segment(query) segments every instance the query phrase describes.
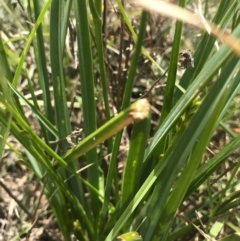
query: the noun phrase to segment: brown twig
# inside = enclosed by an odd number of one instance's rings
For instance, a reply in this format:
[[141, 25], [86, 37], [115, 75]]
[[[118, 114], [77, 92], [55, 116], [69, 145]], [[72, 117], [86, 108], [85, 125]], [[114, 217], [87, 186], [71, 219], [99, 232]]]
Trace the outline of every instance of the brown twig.
[[148, 92], [149, 94], [152, 90], [160, 80], [164, 77], [165, 77], [166, 73], [168, 72], [169, 68], [166, 69], [166, 70], [160, 78], [156, 80], [153, 84], [149, 89], [149, 90], [146, 91], [139, 99], [145, 98], [148, 94]]
[[33, 217], [33, 216], [28, 210], [21, 202], [21, 201], [18, 200], [12, 193], [4, 183], [0, 180], [0, 185], [7, 193], [19, 206], [28, 216], [28, 217], [32, 219]]

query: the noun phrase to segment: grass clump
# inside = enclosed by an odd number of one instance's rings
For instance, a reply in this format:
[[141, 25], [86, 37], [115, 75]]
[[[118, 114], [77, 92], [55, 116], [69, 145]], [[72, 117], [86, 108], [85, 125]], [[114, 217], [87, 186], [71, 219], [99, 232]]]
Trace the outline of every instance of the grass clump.
[[[7, 32], [7, 27], [18, 33], [22, 33], [14, 22], [1, 23], [0, 55], [1, 103], [0, 113], [2, 142], [0, 146], [3, 168], [6, 164], [4, 153], [14, 153], [30, 173], [29, 181], [34, 180], [43, 192], [32, 205], [26, 219], [30, 224], [26, 229], [20, 225], [15, 238], [23, 234], [29, 235], [33, 227], [39, 227], [40, 220], [48, 217], [51, 212], [64, 240], [119, 240], [194, 240], [199, 237], [211, 240], [227, 240], [238, 236], [239, 215], [234, 211], [239, 209], [239, 182], [237, 178], [239, 174], [238, 154], [239, 140], [238, 128], [239, 70], [239, 40], [240, 36], [239, 13], [239, 4], [237, 0], [221, 1], [214, 7], [206, 0], [196, 7], [183, 0], [179, 0], [179, 6], [160, 1], [115, 2], [89, 1], [66, 1], [50, 0], [40, 4], [35, 0], [30, 5], [18, 6], [22, 19], [21, 24], [28, 34], [17, 38]], [[49, 206], [46, 213], [39, 205], [44, 196]], [[195, 26], [193, 37], [188, 24]], [[17, 200], [22, 208], [27, 200]], [[135, 89], [141, 91], [133, 98]], [[10, 137], [14, 137], [15, 144], [11, 144]], [[18, 57], [15, 47], [22, 52]], [[123, 171], [118, 168], [120, 164], [124, 166]], [[13, 163], [21, 162], [13, 159]], [[192, 13], [196, 9], [197, 15]], [[2, 178], [6, 177], [3, 171]]]

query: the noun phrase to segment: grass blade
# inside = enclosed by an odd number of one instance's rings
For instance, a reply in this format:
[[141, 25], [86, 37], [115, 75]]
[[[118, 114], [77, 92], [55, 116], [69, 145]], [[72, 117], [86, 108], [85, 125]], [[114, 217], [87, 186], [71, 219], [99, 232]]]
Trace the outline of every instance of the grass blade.
[[[131, 95], [131, 93], [134, 82], [135, 75], [137, 67], [138, 60], [141, 53], [141, 49], [143, 40], [145, 35], [147, 20], [148, 16], [147, 12], [143, 11], [142, 13], [140, 25], [139, 30], [138, 41], [137, 41], [134, 53], [129, 71], [128, 76], [126, 83], [125, 90], [123, 98], [123, 102], [121, 108], [123, 110], [129, 106]], [[105, 197], [101, 213], [102, 223], [103, 224], [107, 214], [108, 208], [109, 199], [111, 190], [112, 180], [116, 171], [116, 165], [118, 153], [122, 135], [122, 131], [116, 135], [112, 151], [112, 154], [109, 169], [107, 176], [105, 192]], [[118, 197], [117, 195], [116, 200], [119, 201]]]
[[138, 122], [133, 125], [132, 135], [129, 149], [125, 167], [123, 178], [122, 189], [122, 196], [121, 201], [123, 206], [127, 201], [129, 202], [135, 194], [137, 189], [138, 189], [140, 182], [140, 176], [142, 171], [142, 167], [144, 155], [145, 148], [147, 143], [148, 136], [150, 128], [150, 119], [149, 110], [145, 109], [144, 110], [146, 116], [143, 121]]
[[[77, 23], [76, 30], [77, 28], [78, 53], [80, 66], [79, 67], [80, 70], [82, 93], [83, 115], [84, 119], [84, 132], [87, 137], [89, 135], [96, 130], [96, 108], [94, 92], [94, 81], [93, 66], [91, 49], [91, 45], [89, 33], [88, 14], [87, 9], [87, 5], [86, 0], [80, 1], [75, 0], [75, 11]], [[99, 179], [98, 164], [88, 167], [88, 176], [90, 184], [94, 186], [98, 191], [99, 187]], [[93, 214], [95, 221], [95, 229], [98, 222], [99, 214], [99, 198], [95, 193], [90, 190], [91, 202], [92, 202]], [[88, 152], [86, 154], [87, 165], [93, 163], [97, 160], [97, 153], [95, 147]], [[97, 229], [95, 233], [97, 236]]]

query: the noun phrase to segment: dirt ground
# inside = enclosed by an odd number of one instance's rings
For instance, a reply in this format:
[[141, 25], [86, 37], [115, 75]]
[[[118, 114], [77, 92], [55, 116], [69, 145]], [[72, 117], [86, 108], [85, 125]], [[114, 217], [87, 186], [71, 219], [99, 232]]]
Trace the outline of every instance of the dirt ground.
[[[42, 188], [20, 159], [18, 156], [7, 150], [1, 162], [0, 171], [1, 169], [0, 190], [0, 240], [3, 241], [16, 240], [27, 241], [50, 241], [63, 240], [53, 216], [49, 211], [48, 202], [42, 190]], [[19, 147], [20, 148], [18, 143], [12, 140], [11, 143], [15, 148]]]

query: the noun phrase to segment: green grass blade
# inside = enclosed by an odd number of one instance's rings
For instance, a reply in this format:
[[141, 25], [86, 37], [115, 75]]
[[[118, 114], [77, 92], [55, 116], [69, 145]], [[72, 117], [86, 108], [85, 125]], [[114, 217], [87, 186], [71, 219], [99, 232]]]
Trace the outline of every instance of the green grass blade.
[[129, 202], [135, 194], [137, 189], [139, 187], [143, 161], [145, 148], [146, 147], [149, 133], [150, 125], [150, 116], [147, 110], [146, 111], [146, 117], [144, 120], [137, 123], [133, 125], [132, 136], [131, 135], [130, 145], [127, 158], [124, 172], [123, 176], [122, 191], [122, 196], [121, 201], [123, 206], [127, 201]]
[[[50, 89], [48, 78], [47, 65], [47, 61], [45, 53], [44, 39], [43, 34], [42, 23], [37, 30], [37, 35], [36, 52], [36, 59], [39, 76], [39, 83], [42, 89], [43, 97], [44, 109], [45, 115], [50, 122], [54, 124], [54, 118], [53, 111], [51, 103], [51, 98], [49, 89]], [[35, 18], [37, 19], [39, 17], [40, 11], [39, 2], [36, 0], [33, 1]], [[48, 136], [46, 140], [53, 140], [52, 135], [47, 134]]]
[[[52, 73], [52, 77], [54, 93], [55, 108], [56, 122], [57, 128], [59, 132], [59, 138], [61, 139], [65, 137], [70, 134], [71, 130], [69, 118], [68, 111], [66, 103], [65, 86], [64, 74], [63, 73], [62, 54], [63, 52], [61, 48], [62, 47], [60, 39], [61, 33], [60, 15], [61, 11], [60, 9], [61, 5], [59, 0], [53, 0], [51, 8], [51, 13], [50, 26], [51, 30], [50, 35], [50, 54]], [[64, 146], [61, 147], [64, 148]]]
[[[195, 134], [200, 133], [198, 141], [195, 146], [187, 164], [185, 168], [182, 172], [181, 176], [172, 193], [170, 196], [160, 220], [160, 225], [161, 229], [160, 233], [160, 237], [163, 237], [162, 240], [166, 240], [171, 225], [175, 214], [179, 206], [182, 201], [186, 191], [202, 158], [202, 156], [213, 132], [215, 129], [219, 121], [219, 117], [223, 109], [227, 99], [228, 95], [228, 91], [226, 87], [228, 86], [232, 79], [229, 75], [229, 71], [233, 70], [236, 63], [236, 59], [234, 58], [225, 69], [220, 77], [213, 87], [208, 95], [193, 118], [191, 122], [185, 132], [186, 136], [183, 134], [183, 140], [188, 140], [186, 141], [192, 144], [185, 145], [188, 143], [181, 142], [184, 146], [179, 145], [179, 153], [175, 149], [176, 155], [182, 152], [183, 147], [185, 152], [187, 150], [189, 145], [193, 145], [193, 143], [197, 140]], [[165, 183], [167, 182], [170, 187], [170, 177], [169, 177], [162, 181]], [[177, 158], [173, 156], [173, 157], [173, 164]], [[177, 162], [176, 167], [180, 161], [180, 156]], [[146, 233], [147, 237], [149, 237], [150, 233]], [[169, 173], [168, 168], [165, 172]], [[195, 130], [193, 135], [191, 136], [194, 130]], [[169, 163], [172, 161], [170, 159]], [[195, 138], [195, 141], [192, 139]], [[152, 231], [152, 225], [151, 228]]]
[[[139, 57], [141, 53], [141, 49], [143, 40], [144, 39], [147, 21], [148, 16], [147, 12], [143, 11], [142, 13], [140, 25], [139, 30], [138, 41], [137, 41], [134, 53], [128, 75], [128, 78], [126, 82], [125, 90], [124, 94], [123, 101], [121, 108], [123, 110], [128, 107], [129, 103], [130, 103], [131, 93], [134, 84], [134, 80], [138, 62]], [[116, 135], [113, 148], [112, 153], [109, 169], [107, 176], [105, 192], [105, 197], [101, 213], [101, 217], [104, 221], [107, 214], [109, 199], [110, 195], [112, 182], [116, 169], [117, 158], [122, 135], [122, 131]], [[118, 198], [116, 197], [116, 198], [118, 202]], [[104, 223], [102, 220], [102, 224]]]
[[134, 121], [138, 121], [146, 117], [145, 111], [149, 108], [146, 99], [142, 99], [135, 102], [128, 108], [119, 113], [119, 114], [110, 120], [102, 126], [85, 138], [75, 147], [66, 153], [63, 158], [68, 162], [69, 162], [82, 155], [86, 153], [90, 150], [109, 138], [125, 127], [130, 124]]
[[192, 181], [186, 194], [186, 198], [188, 196], [202, 184], [217, 168], [221, 166], [232, 153], [239, 147], [240, 143], [240, 136], [237, 136], [221, 150], [211, 159], [204, 165], [199, 168]]
[[[179, 52], [181, 44], [182, 32], [182, 27], [183, 23], [177, 20], [175, 28], [175, 32], [172, 51], [171, 53], [171, 57], [169, 69], [167, 79], [166, 87], [163, 105], [161, 114], [161, 118], [158, 127], [159, 128], [170, 112], [172, 108], [174, 97], [175, 84], [177, 75], [178, 62]], [[166, 140], [161, 141], [156, 149], [158, 150], [156, 154], [157, 158], [165, 152], [164, 149], [167, 148], [165, 144], [167, 138], [164, 139]], [[186, 4], [186, 0], [181, 0], [179, 3], [180, 6], [184, 8]]]
[[[181, 44], [182, 28], [183, 23], [179, 21], [177, 21], [175, 29], [175, 32], [173, 46], [171, 54], [171, 58], [168, 75], [164, 99], [163, 107], [161, 115], [161, 120], [160, 124], [163, 122], [171, 110], [172, 109], [173, 99], [173, 93], [174, 95], [176, 77], [177, 73], [178, 61], [179, 52]], [[179, 3], [181, 7], [185, 8], [186, 2], [185, 0], [181, 0]]]
[[[172, 127], [176, 121], [178, 119], [189, 104], [196, 96], [198, 90], [204, 86], [207, 82], [211, 80], [211, 79], [217, 71], [227, 60], [231, 54], [231, 50], [227, 45], [223, 45], [216, 54], [212, 56], [198, 75], [194, 81], [189, 87], [186, 92], [177, 103], [169, 114], [166, 120], [162, 124], [160, 128], [159, 128], [147, 149], [145, 153], [145, 159], [150, 158], [158, 144], [162, 139], [169, 131]], [[240, 37], [240, 26], [234, 31], [234, 37]]]
[[136, 232], [130, 232], [122, 234], [116, 238], [126, 241], [143, 241], [143, 240], [140, 235]]
[[48, 9], [49, 8], [52, 1], [53, 0], [48, 0], [42, 10], [34, 26], [31, 31], [28, 39], [26, 45], [25, 43], [24, 51], [23, 49], [22, 54], [15, 73], [14, 78], [12, 83], [14, 87], [16, 87], [22, 70], [25, 59], [26, 59], [27, 53], [32, 42], [35, 36], [36, 32], [38, 28], [42, 22], [45, 14]]
[[[138, 36], [135, 32], [130, 21], [124, 8], [120, 0], [116, 0], [117, 3], [122, 15], [123, 15], [124, 20], [135, 41], [137, 41], [138, 37]], [[142, 52], [156, 67], [163, 73], [165, 72], [159, 65], [150, 55], [146, 49], [142, 47]]]
[[[78, 211], [76, 214], [82, 218], [84, 218], [86, 228], [90, 236], [93, 234], [90, 220], [88, 218], [85, 208], [82, 207], [78, 199], [74, 196], [69, 188], [64, 181], [62, 176], [60, 176], [60, 172], [56, 172], [56, 169], [49, 158], [50, 157], [44, 153], [47, 153], [62, 164], [68, 170], [72, 173], [75, 172], [65, 163], [63, 159], [59, 156], [41, 140], [28, 124], [14, 108], [13, 106], [5, 102], [3, 98], [0, 98], [1, 104], [5, 105], [8, 112], [6, 113], [4, 109], [0, 109], [0, 117], [1, 123], [7, 126], [9, 123], [9, 113], [11, 113], [14, 121], [10, 122], [11, 126], [10, 131], [14, 136], [31, 154], [39, 164], [43, 167], [42, 171], [46, 171], [51, 179], [52, 180], [46, 188], [51, 190], [54, 184], [56, 190], [60, 187], [61, 192], [74, 204]], [[71, 229], [63, 227], [67, 219], [70, 221], [70, 217], [69, 212], [63, 212], [66, 210], [60, 210], [66, 206], [65, 202], [60, 202], [62, 206], [56, 214], [59, 223], [66, 241], [70, 238]], [[40, 179], [43, 174], [42, 172], [40, 177], [39, 173], [35, 172]], [[51, 197], [54, 192], [51, 191], [48, 197]], [[62, 214], [65, 213], [64, 219]], [[57, 205], [53, 209], [57, 208]]]
[[32, 110], [34, 114], [36, 114], [37, 117], [41, 124], [53, 135], [57, 138], [58, 137], [58, 133], [56, 129], [48, 120], [37, 108], [33, 105], [20, 93], [9, 83], [8, 84], [12, 91], [19, 100], [23, 103], [30, 109]]
[[212, 134], [216, 126], [216, 122], [223, 106], [224, 106], [227, 94], [226, 92], [225, 100], [223, 97], [215, 106], [215, 110], [213, 107], [211, 113], [215, 117], [208, 120], [210, 120], [206, 126], [205, 124], [204, 131], [205, 135], [201, 135], [198, 142], [193, 151], [183, 172], [182, 173], [180, 178], [169, 198], [161, 217], [160, 222], [158, 225], [161, 229], [159, 233], [161, 240], [166, 240], [169, 234], [169, 230], [172, 224], [174, 216], [175, 216], [176, 212], [182, 201], [188, 186], [189, 186], [190, 181], [193, 177], [196, 170], [201, 160], [203, 154], [205, 150], [207, 141], [209, 141]]
[[[54, 93], [55, 109], [56, 123], [58, 130], [59, 134], [59, 138], [62, 139], [69, 135], [71, 131], [70, 119], [67, 106], [65, 86], [65, 80], [63, 70], [63, 44], [65, 37], [63, 34], [67, 28], [64, 14], [68, 14], [64, 10], [64, 1], [53, 0], [51, 8], [50, 25], [51, 30], [50, 35], [50, 56], [52, 72], [52, 77]], [[66, 169], [62, 174], [64, 176], [68, 179], [68, 185], [69, 185], [71, 189], [78, 199], [83, 204], [85, 203], [84, 199], [83, 190], [82, 186], [78, 179], [74, 177], [69, 179], [67, 178], [72, 175], [72, 172], [68, 172]], [[78, 170], [79, 168], [79, 164], [77, 160], [74, 160], [70, 165], [73, 169]], [[63, 151], [67, 146], [66, 141], [64, 141], [58, 144]], [[88, 212], [88, 209], [86, 205], [86, 212]]]
[[[142, 201], [143, 199], [149, 191], [156, 181], [166, 164], [170, 156], [166, 153], [163, 160], [157, 164], [157, 165], [152, 171], [146, 179], [142, 186], [141, 186], [136, 194], [130, 203], [125, 209], [120, 217], [119, 217], [111, 231], [109, 233], [105, 241], [110, 241], [118, 235], [118, 233], [127, 221], [132, 214], [133, 212]], [[169, 148], [169, 153], [171, 153], [174, 149], [175, 148]]]
[[[12, 79], [12, 75], [10, 69], [10, 67], [8, 63], [6, 53], [4, 49], [4, 47], [1, 36], [0, 37], [0, 84], [6, 99], [11, 103], [13, 102], [10, 91], [8, 90], [7, 85], [7, 79]], [[2, 155], [3, 155], [7, 137], [9, 132], [11, 120], [11, 114], [9, 117], [9, 122], [6, 127], [2, 125], [0, 128], [1, 141], [0, 144], [0, 158], [2, 161]]]
[[221, 241], [238, 241], [240, 239], [240, 235], [236, 233], [237, 234], [232, 234], [218, 240]]
[[[109, 120], [111, 116], [110, 112], [109, 103], [108, 88], [106, 76], [105, 62], [104, 59], [103, 39], [102, 26], [102, 16], [101, 18], [102, 12], [102, 1], [97, 0], [97, 1], [90, 0], [89, 3], [94, 22], [95, 36], [96, 44], [98, 55], [98, 61], [99, 65], [102, 89], [104, 102], [105, 112], [106, 119]], [[111, 148], [112, 144], [112, 141], [109, 142]]]
[[72, 0], [68, 0], [70, 1], [61, 1], [60, 10], [61, 8], [61, 31], [60, 36], [61, 49], [64, 50], [65, 48], [65, 41], [67, 33], [68, 26], [70, 13], [72, 4]]
[[[188, 196], [195, 190], [205, 181], [206, 181], [215, 170], [222, 165], [229, 156], [235, 151], [236, 151], [240, 144], [240, 136], [238, 135], [237, 135], [228, 143], [211, 159], [205, 164], [201, 166], [195, 174], [195, 175], [189, 187], [184, 199]], [[238, 76], [238, 78], [234, 80], [233, 81], [233, 85], [235, 87], [230, 89], [234, 90], [238, 90], [239, 86], [240, 86], [239, 81], [240, 76]], [[232, 98], [230, 95], [228, 98], [228, 104], [227, 102], [224, 109], [228, 108], [230, 104], [230, 102], [229, 102]], [[232, 95], [234, 96], [239, 92], [236, 92]], [[225, 110], [222, 112], [225, 113]], [[234, 85], [236, 84], [237, 86]]]
[[148, 16], [148, 13], [145, 11], [143, 11], [141, 17], [140, 25], [139, 28], [138, 41], [137, 41], [134, 54], [132, 58], [131, 64], [129, 70], [128, 76], [126, 84], [123, 98], [123, 102], [121, 108], [122, 109], [126, 108], [129, 104], [132, 92], [132, 89], [134, 84], [134, 80], [136, 73], [138, 62], [139, 57], [141, 53], [141, 48], [145, 35], [146, 28]]
[[13, 79], [12, 78], [12, 76], [9, 64], [8, 63], [6, 54], [2, 40], [2, 38], [0, 35], [0, 63], [2, 75], [6, 77], [9, 80]]
[[[204, 67], [195, 80], [176, 105], [170, 113], [154, 137], [147, 150], [145, 154], [145, 158], [148, 159], [151, 153], [154, 149], [154, 145], [158, 143], [161, 139], [164, 134], [168, 132], [172, 125], [175, 121], [181, 114], [184, 109], [185, 104], [188, 103], [189, 99], [194, 98], [196, 90], [205, 83], [215, 74], [219, 67], [223, 65], [231, 55], [231, 51], [228, 46], [223, 45], [220, 49], [208, 62]], [[121, 228], [149, 190], [155, 182], [159, 174], [160, 174], [164, 167], [161, 162], [159, 162], [144, 183], [135, 196], [133, 201], [129, 205], [123, 213], [109, 234], [106, 240], [110, 240], [117, 235], [117, 233]], [[174, 159], [178, 160], [181, 155], [183, 161], [186, 159], [192, 147], [188, 145], [186, 150], [186, 146], [176, 145], [175, 147], [180, 149]], [[189, 136], [185, 137], [190, 141], [192, 139], [197, 137], [192, 133], [196, 134], [194, 126], [194, 131], [188, 132]], [[234, 36], [239, 36], [240, 32], [239, 30], [240, 26], [234, 32]], [[165, 162], [167, 160], [165, 156], [164, 158]]]
[[[85, 136], [89, 135], [96, 130], [96, 108], [94, 90], [94, 81], [93, 66], [91, 48], [91, 44], [89, 32], [88, 16], [87, 5], [86, 0], [80, 1], [75, 0], [75, 12], [77, 23], [76, 29], [77, 31], [78, 51], [80, 76], [82, 92], [83, 115], [84, 119], [84, 130]], [[98, 163], [88, 168], [88, 176], [90, 184], [94, 186], [98, 191], [99, 187], [99, 180]], [[100, 208], [98, 196], [90, 190], [90, 194], [92, 205], [93, 211], [93, 215], [96, 222], [94, 226], [97, 224], [99, 216], [99, 208]], [[97, 155], [96, 148], [92, 148], [86, 155], [87, 164], [94, 163], [97, 159]], [[97, 231], [95, 233], [97, 236]]]
[[[210, 35], [206, 32], [205, 34], [204, 32], [202, 39], [195, 52], [194, 55], [195, 68], [190, 68], [186, 70], [179, 83], [182, 88], [187, 89], [190, 84], [200, 72], [208, 60], [214, 53], [214, 44], [216, 40], [216, 36]], [[227, 2], [223, 1], [220, 2], [220, 5], [215, 16], [213, 20], [213, 22], [217, 24], [222, 28], [231, 20], [231, 16], [230, 16], [226, 19], [225, 15], [226, 11], [230, 8], [234, 8], [236, 6], [236, 2], [237, 1], [233, 0], [231, 5], [231, 1]], [[180, 89], [176, 89], [175, 96], [175, 100], [178, 100], [183, 93]], [[227, 3], [228, 7], [225, 7]]]

